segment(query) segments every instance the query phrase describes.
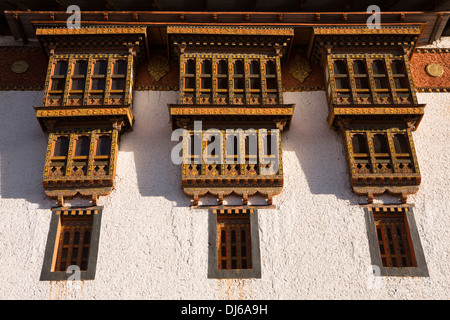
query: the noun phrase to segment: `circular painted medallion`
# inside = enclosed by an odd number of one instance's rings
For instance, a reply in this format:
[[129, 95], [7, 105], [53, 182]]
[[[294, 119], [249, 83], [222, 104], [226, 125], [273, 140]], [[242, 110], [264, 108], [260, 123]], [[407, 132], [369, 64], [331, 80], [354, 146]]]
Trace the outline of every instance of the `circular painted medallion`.
[[426, 65], [426, 70], [427, 74], [434, 77], [438, 77], [442, 75], [444, 72], [444, 70], [442, 66], [438, 64], [433, 63]]
[[17, 61], [12, 64], [11, 68], [14, 73], [23, 73], [27, 71], [29, 67], [29, 65], [26, 61], [22, 60], [18, 61]]

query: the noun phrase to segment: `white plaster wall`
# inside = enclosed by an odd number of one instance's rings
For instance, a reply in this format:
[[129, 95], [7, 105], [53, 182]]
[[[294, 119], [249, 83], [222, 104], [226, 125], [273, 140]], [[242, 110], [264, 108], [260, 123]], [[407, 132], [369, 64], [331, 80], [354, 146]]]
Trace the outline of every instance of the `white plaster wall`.
[[[42, 186], [42, 173], [45, 154], [46, 136], [40, 129], [32, 107], [40, 103], [43, 92], [0, 92], [0, 299], [381, 299], [450, 299], [449, 240], [450, 220], [447, 208], [449, 201], [450, 153], [447, 148], [450, 137], [450, 94], [423, 93], [418, 95], [420, 102], [427, 104], [424, 118], [414, 137], [422, 175], [421, 190], [408, 201], [415, 204], [415, 216], [430, 274], [429, 278], [379, 278], [379, 289], [369, 285], [376, 279], [367, 271], [371, 263], [364, 214], [358, 204], [366, 201], [350, 192], [342, 138], [329, 128], [326, 121], [328, 110], [324, 92], [284, 93], [285, 103], [296, 103], [296, 108], [290, 131], [282, 134], [285, 186], [282, 194], [274, 198], [277, 210], [259, 210], [259, 223], [262, 279], [230, 280], [207, 279], [208, 249], [208, 227], [207, 210], [189, 209], [190, 200], [182, 194], [180, 167], [170, 162], [170, 151], [176, 143], [169, 140], [171, 134], [167, 104], [177, 102], [177, 92], [135, 92], [134, 100], [135, 126], [133, 131], [123, 135], [120, 142], [115, 190], [109, 196], [100, 198], [99, 204], [104, 206], [102, 220], [96, 279], [79, 283], [39, 281], [53, 202], [45, 197]], [[88, 205], [83, 200], [74, 199], [72, 205]], [[395, 201], [386, 195], [382, 201]]]

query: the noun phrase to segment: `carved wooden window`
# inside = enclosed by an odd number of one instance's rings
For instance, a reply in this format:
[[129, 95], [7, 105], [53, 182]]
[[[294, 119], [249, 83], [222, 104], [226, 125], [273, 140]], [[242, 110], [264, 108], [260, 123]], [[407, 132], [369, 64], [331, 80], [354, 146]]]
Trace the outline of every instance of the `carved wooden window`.
[[65, 136], [60, 136], [55, 140], [54, 144], [53, 151], [52, 153], [54, 157], [67, 157], [69, 146], [69, 137]]
[[[125, 96], [130, 94], [131, 88], [126, 87], [127, 79], [132, 79], [131, 68], [132, 59], [127, 56], [118, 54], [100, 54], [96, 55], [86, 54], [62, 54], [52, 56], [49, 65], [48, 85], [44, 97], [43, 106], [50, 106], [73, 105], [94, 105], [111, 103], [116, 105], [119, 98], [123, 104]], [[109, 99], [116, 99], [114, 102]]]
[[244, 79], [245, 72], [244, 65], [244, 61], [240, 59], [241, 60], [236, 60], [234, 61], [233, 70], [233, 84], [234, 88], [233, 88], [236, 95], [241, 95], [244, 93], [245, 85], [245, 77]]
[[261, 92], [261, 77], [260, 64], [259, 60], [251, 60], [250, 63], [250, 72], [249, 76], [250, 84], [250, 93], [255, 97], [259, 97]]
[[196, 103], [203, 104], [224, 104], [228, 103], [233, 104], [272, 104], [281, 102], [282, 98], [280, 92], [280, 81], [279, 58], [267, 55], [251, 54], [246, 55], [242, 54], [200, 54], [190, 53], [185, 55], [181, 58], [181, 62], [184, 67], [180, 75], [180, 82], [181, 86], [180, 95], [180, 102], [186, 104], [192, 104]]
[[428, 270], [415, 219], [412, 206], [408, 205], [374, 205], [365, 208], [369, 245], [371, 255], [372, 265], [377, 267], [377, 276], [429, 276]]
[[333, 65], [334, 69], [334, 74], [336, 86], [336, 91], [338, 96], [342, 97], [346, 97], [350, 96], [350, 88], [348, 76], [347, 65], [346, 61], [342, 60], [335, 60]]
[[99, 98], [103, 98], [106, 86], [106, 78], [107, 68], [108, 62], [105, 60], [96, 60], [94, 63], [93, 72], [91, 76], [91, 80], [90, 95], [93, 97]]
[[369, 79], [367, 70], [366, 65], [364, 60], [354, 60], [353, 63], [353, 71], [355, 82], [356, 94], [360, 96], [368, 96], [370, 92]]
[[410, 137], [409, 129], [391, 129], [387, 130], [348, 130], [348, 145], [351, 145], [350, 160], [354, 165], [354, 170], [355, 174], [374, 173], [388, 174], [399, 173], [418, 173], [418, 167], [416, 155], [413, 151], [413, 143]]
[[212, 86], [212, 64], [211, 59], [204, 59], [201, 63], [200, 85], [200, 90], [202, 94], [206, 94], [209, 95], [211, 94]]
[[328, 90], [328, 94], [334, 103], [354, 104], [403, 103], [417, 103], [415, 95], [413, 94], [411, 76], [406, 66], [407, 61], [407, 57], [402, 55], [388, 54], [383, 55], [369, 54], [331, 54], [329, 58], [329, 65], [326, 71], [326, 75]]
[[82, 280], [91, 280], [95, 278], [99, 241], [102, 207], [93, 207], [73, 208], [61, 207], [53, 208], [45, 252], [43, 267], [41, 273], [40, 280], [66, 280], [71, 279], [75, 274], [75, 279]]
[[68, 66], [68, 62], [64, 60], [58, 60], [51, 71], [50, 81], [48, 91], [49, 96], [52, 98], [58, 98], [62, 99], [64, 92]]
[[89, 249], [90, 249], [92, 229], [92, 224], [93, 220], [92, 215], [76, 216], [67, 215], [61, 217], [61, 222], [60, 231], [57, 248], [57, 256], [55, 264], [54, 271], [66, 271], [70, 265], [75, 265], [79, 267], [81, 271], [87, 270], [88, 266]]
[[266, 76], [265, 74], [266, 80], [266, 90], [268, 94], [276, 94], [278, 89], [277, 82], [277, 75], [276, 62], [273, 60], [268, 60], [266, 63]]
[[126, 87], [127, 65], [127, 61], [125, 60], [117, 60], [113, 62], [113, 71], [111, 75], [111, 86], [110, 95], [114, 98], [123, 98], [125, 93]]
[[73, 72], [72, 70], [70, 89], [69, 94], [69, 98], [74, 99], [83, 99], [85, 89], [87, 72], [87, 64], [88, 64], [87, 60], [76, 60], [74, 63]]
[[405, 217], [405, 213], [400, 209], [393, 213], [392, 212], [386, 213], [380, 212], [374, 214], [374, 218], [376, 231], [379, 247], [382, 262], [384, 267], [409, 267], [416, 266], [409, 230]]
[[64, 177], [88, 178], [94, 176], [106, 176], [110, 175], [110, 164], [112, 160], [112, 138], [113, 134], [109, 129], [103, 132], [98, 129], [96, 134], [91, 130], [81, 130], [71, 134], [69, 133], [54, 133], [49, 136], [49, 145], [51, 149], [50, 155], [46, 159], [46, 163], [44, 169], [44, 184], [48, 183], [47, 181]]
[[218, 258], [218, 269], [252, 269], [251, 235], [250, 230], [250, 221], [248, 213], [244, 213], [232, 214], [226, 213], [224, 214], [217, 214], [217, 220], [218, 250], [217, 254]]
[[217, 76], [216, 74], [217, 82], [217, 90], [216, 88], [219, 97], [225, 97], [227, 96], [228, 88], [228, 61], [223, 59], [218, 61], [217, 66]]
[[409, 96], [409, 89], [410, 91], [408, 76], [405, 67], [404, 62], [401, 60], [392, 60], [391, 62], [392, 78], [393, 76], [394, 85], [397, 96]]
[[375, 89], [378, 94], [383, 94], [383, 92], [388, 92], [389, 90], [389, 82], [387, 73], [384, 60], [373, 60], [372, 63], [373, 76], [375, 85]]

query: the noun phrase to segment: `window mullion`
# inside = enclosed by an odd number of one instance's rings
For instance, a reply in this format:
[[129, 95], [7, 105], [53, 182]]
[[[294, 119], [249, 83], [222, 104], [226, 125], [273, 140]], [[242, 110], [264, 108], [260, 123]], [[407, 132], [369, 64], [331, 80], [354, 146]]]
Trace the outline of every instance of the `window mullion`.
[[278, 86], [278, 90], [277, 94], [278, 98], [278, 104], [283, 104], [283, 87], [281, 77], [281, 65], [280, 58], [278, 57], [275, 58], [276, 64], [276, 77]]
[[56, 64], [56, 60], [54, 57], [54, 55], [51, 55], [49, 59], [49, 61], [47, 71], [47, 75], [44, 89], [44, 93], [42, 103], [43, 107], [44, 105], [45, 107], [48, 96], [50, 88], [51, 80], [51, 76], [53, 72], [55, 64]]
[[369, 86], [372, 98], [372, 103], [378, 103], [378, 99], [376, 94], [375, 85], [373, 74], [372, 64], [372, 60], [366, 57], [365, 60], [367, 71], [367, 73], [369, 77]]
[[234, 63], [232, 58], [230, 54], [228, 57], [228, 85], [229, 95], [229, 99], [228, 103], [232, 105], [233, 103], [234, 105], [234, 71], [233, 73]]
[[211, 103], [213, 104], [217, 104], [218, 100], [217, 93], [217, 66], [218, 60], [216, 56], [213, 56], [211, 59], [211, 71], [212, 75], [211, 83]]
[[385, 57], [384, 59], [386, 70], [388, 77], [388, 81], [390, 89], [390, 91], [392, 96], [392, 100], [394, 104], [398, 104], [398, 101], [396, 91], [395, 84], [391, 67], [389, 57]]
[[266, 74], [266, 61], [265, 57], [261, 57], [260, 60], [260, 66], [261, 86], [261, 104], [267, 104], [267, 94], [266, 87], [267, 83]]
[[89, 95], [91, 78], [92, 70], [93, 63], [94, 61], [92, 56], [89, 56], [87, 64], [86, 76], [84, 93], [83, 100], [83, 105], [87, 105], [89, 100]]
[[390, 158], [392, 166], [393, 173], [397, 173], [398, 171], [398, 164], [397, 159], [395, 153], [395, 149], [392, 137], [392, 133], [391, 130], [387, 130], [386, 134], [387, 134], [388, 145], [389, 147]]
[[195, 58], [195, 102], [196, 104], [200, 104], [201, 92], [200, 93], [201, 83], [201, 76], [200, 78], [201, 70], [201, 60], [199, 55], [198, 54]]
[[109, 100], [111, 88], [111, 78], [113, 62], [114, 59], [110, 56], [107, 59], [108, 63], [107, 64], [107, 69], [105, 77], [105, 82], [103, 105], [107, 105], [109, 104]]
[[72, 159], [73, 155], [73, 151], [75, 143], [75, 133], [71, 133], [69, 137], [69, 143], [68, 152], [66, 160], [66, 170], [65, 174], [66, 176], [70, 176], [72, 172], [72, 164], [73, 160]]
[[249, 62], [248, 55], [245, 55], [244, 58], [244, 88], [245, 100], [245, 104], [250, 104], [250, 88], [249, 69]]
[[74, 58], [71, 56], [68, 60], [68, 66], [67, 68], [65, 82], [63, 94], [63, 98], [62, 105], [65, 106], [67, 105], [67, 99], [69, 92], [71, 80], [72, 71], [73, 67]]
[[365, 132], [366, 137], [368, 146], [369, 155], [370, 159], [370, 163], [372, 171], [372, 173], [377, 173], [376, 161], [375, 156], [373, 142], [372, 138], [373, 136], [371, 132]]

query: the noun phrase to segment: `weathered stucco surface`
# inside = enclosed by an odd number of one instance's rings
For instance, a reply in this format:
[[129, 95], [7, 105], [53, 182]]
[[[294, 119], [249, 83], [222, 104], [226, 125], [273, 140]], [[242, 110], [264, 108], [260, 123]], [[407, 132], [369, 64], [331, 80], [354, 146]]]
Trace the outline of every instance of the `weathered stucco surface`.
[[[424, 118], [414, 137], [422, 175], [421, 190], [407, 201], [415, 205], [415, 216], [430, 275], [426, 278], [394, 277], [376, 278], [371, 275], [369, 247], [363, 209], [358, 205], [366, 200], [350, 192], [342, 138], [329, 128], [326, 121], [328, 110], [324, 91], [284, 93], [285, 103], [295, 103], [296, 107], [290, 131], [282, 135], [285, 184], [283, 194], [274, 198], [277, 210], [259, 210], [259, 223], [262, 279], [224, 280], [207, 279], [208, 249], [208, 227], [207, 210], [189, 209], [190, 202], [180, 187], [180, 167], [171, 163], [170, 152], [176, 142], [171, 142], [167, 104], [177, 102], [178, 92], [138, 92], [134, 96], [135, 129], [121, 137], [115, 190], [109, 196], [100, 198], [99, 204], [104, 206], [101, 229], [96, 279], [80, 283], [39, 281], [51, 214], [50, 208], [57, 204], [45, 197], [42, 186], [42, 174], [47, 137], [40, 129], [32, 107], [40, 103], [43, 92], [0, 92], [0, 276], [0, 299], [306, 299], [450, 299], [449, 237], [450, 221], [447, 208], [449, 202], [450, 152], [447, 145], [450, 140], [450, 93], [418, 93], [419, 101], [427, 104]], [[68, 202], [74, 205], [89, 205], [86, 201], [77, 199]], [[391, 203], [397, 199], [386, 196], [380, 200]]]

